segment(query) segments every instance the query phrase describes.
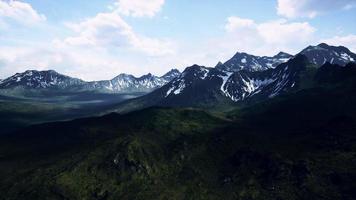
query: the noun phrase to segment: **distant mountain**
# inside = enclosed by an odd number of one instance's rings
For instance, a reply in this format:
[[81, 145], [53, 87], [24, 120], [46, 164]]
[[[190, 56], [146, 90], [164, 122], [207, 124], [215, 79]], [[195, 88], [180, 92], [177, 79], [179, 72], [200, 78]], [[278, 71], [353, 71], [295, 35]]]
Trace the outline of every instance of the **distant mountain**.
[[149, 92], [162, 86], [176, 77], [181, 73], [175, 69], [167, 73], [163, 76], [159, 77], [149, 74], [137, 78], [131, 75], [125, 74], [121, 74], [111, 80], [98, 81], [88, 82], [60, 74], [52, 70], [46, 71], [29, 70], [23, 73], [18, 73], [0, 82], [0, 89], [13, 89], [17, 88], [30, 89], [61, 89], [74, 92], [77, 91], [90, 91], [116, 93], [145, 92]]
[[111, 80], [101, 81], [88, 82], [87, 84], [79, 86], [79, 89], [86, 90], [90, 90], [106, 92], [120, 93], [143, 92], [150, 92], [155, 89], [161, 87], [175, 78], [181, 74], [177, 69], [173, 69], [161, 77], [155, 76], [150, 73], [146, 75], [137, 78], [132, 75], [126, 74], [121, 74]]
[[79, 79], [67, 76], [60, 74], [53, 70], [45, 71], [28, 70], [23, 73], [18, 73], [0, 82], [0, 89], [9, 89], [13, 88], [20, 87], [28, 89], [45, 89], [52, 88], [59, 89], [57, 88], [64, 89], [70, 87], [74, 85], [82, 85], [86, 83]]
[[251, 55], [246, 53], [241, 53], [237, 52], [231, 59], [224, 63], [219, 62], [216, 68], [218, 69], [231, 72], [234, 72], [242, 70], [249, 71], [261, 71], [277, 67], [279, 64], [287, 62], [289, 59], [293, 57], [293, 56], [287, 53], [281, 52], [276, 55], [272, 57], [264, 56], [263, 57]]
[[316, 46], [309, 46], [299, 53], [305, 55], [310, 61], [310, 62], [319, 66], [320, 66], [328, 62], [332, 64], [335, 64], [344, 66], [350, 62], [355, 62], [356, 60], [356, 54], [352, 52], [348, 49], [345, 47], [341, 46], [335, 47], [337, 46], [330, 46], [324, 43], [322, 43]]

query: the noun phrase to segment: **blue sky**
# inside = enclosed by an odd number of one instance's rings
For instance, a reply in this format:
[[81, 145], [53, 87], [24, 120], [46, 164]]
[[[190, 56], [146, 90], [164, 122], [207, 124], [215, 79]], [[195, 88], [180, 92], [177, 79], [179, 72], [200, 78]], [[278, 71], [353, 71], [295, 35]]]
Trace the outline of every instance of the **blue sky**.
[[231, 57], [238, 51], [242, 51], [257, 55], [274, 55], [280, 51], [284, 51], [295, 54], [308, 45], [315, 45], [321, 42], [346, 46], [356, 52], [356, 0], [223, 0], [219, 1], [213, 0], [74, 0], [0, 0], [0, 78], [4, 78], [18, 72], [30, 69], [44, 70], [53, 69], [65, 74], [88, 80], [110, 79], [120, 73], [129, 73], [139, 76], [150, 72], [160, 76], [171, 68], [183, 69], [195, 63], [211, 67], [220, 61], [224, 61]]

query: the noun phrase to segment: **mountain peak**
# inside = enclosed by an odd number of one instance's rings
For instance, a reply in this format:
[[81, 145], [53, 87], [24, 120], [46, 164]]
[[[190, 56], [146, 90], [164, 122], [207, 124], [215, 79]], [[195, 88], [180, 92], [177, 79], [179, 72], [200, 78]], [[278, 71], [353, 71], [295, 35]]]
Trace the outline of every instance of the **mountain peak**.
[[180, 73], [180, 71], [178, 69], [174, 68], [172, 69], [168, 72], [166, 73], [178, 73], [176, 72]]
[[239, 52], [239, 51], [235, 53], [233, 57], [237, 57], [245, 55], [250, 55], [244, 52]]
[[120, 78], [134, 78], [134, 76], [130, 74], [122, 73], [120, 74], [113, 79]]
[[68, 87], [74, 85], [80, 85], [85, 81], [78, 79], [63, 75], [53, 70], [40, 71], [36, 70], [27, 70], [22, 73], [18, 73], [2, 81], [0, 87], [5, 89], [10, 88], [14, 88], [19, 87], [31, 89], [38, 89], [59, 88], [63, 88]]
[[299, 53], [307, 56], [310, 61], [311, 62], [320, 67], [321, 66], [327, 62], [329, 62], [332, 64], [337, 64], [343, 66], [350, 62], [355, 62], [356, 58], [356, 54], [352, 53], [348, 48], [341, 46], [331, 46], [325, 43], [321, 43], [316, 46], [309, 46]]
[[22, 73], [18, 73], [20, 74], [35, 73], [54, 73], [59, 74], [57, 71], [53, 70], [26, 70], [26, 71]]
[[330, 47], [328, 44], [324, 43], [321, 43], [316, 46], [323, 48], [327, 48], [326, 49]]
[[169, 82], [180, 75], [181, 74], [179, 70], [177, 69], [171, 69], [170, 71], [165, 74], [160, 78], [162, 78], [168, 81]]
[[290, 59], [293, 56], [284, 52], [281, 52], [273, 57], [263, 56], [264, 57], [251, 55], [250, 54], [237, 52], [232, 58], [223, 64], [221, 65], [217, 65], [216, 68], [224, 71], [235, 72], [243, 70], [250, 71], [261, 71], [277, 67], [279, 64], [284, 63]]
[[292, 55], [282, 51], [280, 52], [273, 57], [278, 58], [287, 58], [288, 56], [288, 58], [292, 57]]
[[162, 77], [169, 76], [173, 74], [173, 75], [178, 74], [180, 74], [180, 71], [179, 70], [174, 68], [175, 69], [172, 69], [163, 75]]
[[143, 75], [149, 77], [153, 76], [152, 73], [147, 73], [149, 74]]
[[184, 71], [184, 72], [191, 71], [201, 71], [202, 69], [206, 69], [206, 67], [195, 64], [191, 66], [186, 68]]
[[216, 64], [215, 68], [218, 67], [222, 66], [224, 64], [220, 61]]

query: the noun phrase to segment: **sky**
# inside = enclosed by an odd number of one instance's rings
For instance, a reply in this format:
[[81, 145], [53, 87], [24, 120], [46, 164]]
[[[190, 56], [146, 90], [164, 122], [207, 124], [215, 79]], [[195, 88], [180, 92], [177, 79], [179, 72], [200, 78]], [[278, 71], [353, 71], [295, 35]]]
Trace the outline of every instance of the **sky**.
[[49, 0], [0, 0], [0, 79], [31, 69], [38, 70], [55, 70], [60, 73], [90, 81], [111, 79], [122, 72], [139, 76], [149, 73], [161, 75], [173, 68], [181, 69], [196, 64], [213, 67], [220, 61], [224, 62], [238, 52], [246, 52], [251, 54], [272, 56], [282, 51], [292, 54], [296, 54], [309, 45], [316, 45], [322, 42], [332, 45], [348, 47], [351, 51], [356, 52], [356, 0], [197, 0]]

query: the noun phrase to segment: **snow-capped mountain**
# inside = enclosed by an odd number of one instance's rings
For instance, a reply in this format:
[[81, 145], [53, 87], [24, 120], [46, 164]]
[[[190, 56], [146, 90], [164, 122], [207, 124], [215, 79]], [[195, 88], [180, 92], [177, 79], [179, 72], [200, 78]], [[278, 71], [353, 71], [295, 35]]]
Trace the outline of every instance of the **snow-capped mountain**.
[[256, 56], [245, 53], [241, 53], [237, 52], [231, 59], [224, 63], [219, 62], [216, 68], [220, 69], [225, 71], [234, 72], [242, 70], [251, 71], [261, 71], [269, 69], [274, 68], [280, 64], [283, 63], [287, 62], [289, 59], [293, 57], [293, 56], [287, 53], [281, 52], [276, 55], [272, 57], [265, 56], [261, 57], [262, 56]]
[[[355, 54], [344, 47], [336, 47], [323, 44], [314, 47], [310, 46], [295, 56], [290, 55], [282, 52], [273, 57], [258, 57], [243, 53], [238, 53], [231, 59], [224, 64], [220, 62], [215, 68], [209, 68], [202, 66], [194, 65], [185, 69], [182, 74], [162, 87], [146, 95], [128, 102], [130, 108], [144, 107], [151, 106], [171, 106], [196, 107], [205, 106], [209, 107], [213, 106], [224, 105], [236, 102], [244, 102], [258, 101], [276, 97], [276, 96], [296, 91], [318, 85], [315, 75], [315, 73], [320, 71], [323, 66], [329, 63], [333, 63], [340, 67], [344, 66], [348, 63], [355, 61]], [[128, 112], [124, 103], [117, 108], [117, 111]]]
[[273, 57], [260, 57], [251, 55], [244, 53], [238, 53], [231, 59], [224, 63], [220, 63], [214, 68], [209, 68], [202, 66], [196, 65], [186, 68], [182, 74], [177, 70], [172, 70], [160, 77], [149, 74], [139, 77], [135, 77], [128, 74], [121, 74], [111, 80], [88, 82], [62, 75], [52, 71], [26, 71], [25, 73], [17, 74], [0, 82], [0, 89], [5, 88], [19, 87], [32, 88], [56, 88], [69, 89], [72, 91], [92, 91], [110, 93], [129, 93], [134, 92], [151, 93], [138, 99], [146, 105], [177, 105], [181, 106], [204, 105], [214, 104], [217, 102], [237, 102], [271, 98], [292, 91], [300, 89], [301, 83], [301, 79], [306, 76], [304, 73], [308, 67], [315, 71], [322, 65], [328, 62], [342, 66], [355, 61], [356, 57], [351, 51], [344, 47], [336, 47], [325, 44], [320, 44], [316, 46], [309, 46], [296, 56], [292, 56], [286, 53], [281, 52]]
[[121, 74], [111, 80], [101, 81], [88, 82], [87, 84], [81, 86], [81, 89], [88, 90], [102, 91], [107, 92], [120, 93], [143, 92], [150, 92], [155, 89], [161, 87], [180, 75], [180, 71], [173, 69], [161, 77], [155, 76], [149, 73], [149, 74], [139, 77], [134, 77], [133, 75], [125, 74]]
[[231, 102], [237, 102], [250, 99], [261, 99], [272, 98], [278, 95], [297, 89], [299, 85], [299, 76], [306, 68], [309, 64], [308, 59], [303, 55], [297, 55], [297, 56], [282, 64], [273, 69], [253, 72], [245, 70], [241, 70], [236, 72], [230, 72], [221, 70], [217, 68], [211, 68], [195, 65], [189, 67], [178, 77], [161, 88], [141, 98], [156, 99], [159, 105], [179, 106], [213, 105], [220, 101]]
[[27, 89], [40, 89], [57, 88], [64, 89], [76, 85], [82, 85], [86, 83], [79, 79], [67, 76], [60, 74], [53, 70], [45, 71], [28, 70], [23, 73], [18, 73], [0, 82], [0, 89], [9, 89], [13, 88], [20, 87]]
[[241, 71], [230, 74], [222, 78], [223, 82], [221, 86], [221, 90], [224, 95], [232, 100], [236, 102], [244, 100], [251, 98], [271, 98], [298, 88], [299, 84], [299, 75], [305, 70], [309, 63], [308, 59], [302, 55], [298, 55], [286, 63], [282, 63], [274, 69], [270, 69], [265, 71], [255, 72]]
[[88, 82], [60, 74], [52, 70], [44, 71], [29, 70], [23, 73], [18, 73], [0, 82], [0, 89], [11, 89], [15, 88], [34, 89], [61, 89], [71, 91], [73, 92], [78, 91], [89, 91], [117, 93], [140, 92], [149, 92], [162, 86], [170, 81], [180, 74], [178, 70], [172, 70], [163, 76], [162, 77], [158, 77], [151, 74], [148, 74], [141, 77], [137, 78], [131, 75], [125, 74], [121, 74], [111, 80], [98, 81]]
[[309, 60], [311, 62], [316, 65], [320, 66], [328, 62], [332, 64], [336, 64], [344, 66], [350, 62], [355, 62], [356, 60], [356, 54], [351, 52], [350, 50], [345, 47], [341, 46], [335, 47], [337, 46], [330, 46], [324, 43], [322, 43], [316, 46], [309, 46], [301, 52], [299, 53], [305, 55]]

